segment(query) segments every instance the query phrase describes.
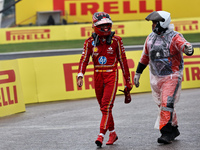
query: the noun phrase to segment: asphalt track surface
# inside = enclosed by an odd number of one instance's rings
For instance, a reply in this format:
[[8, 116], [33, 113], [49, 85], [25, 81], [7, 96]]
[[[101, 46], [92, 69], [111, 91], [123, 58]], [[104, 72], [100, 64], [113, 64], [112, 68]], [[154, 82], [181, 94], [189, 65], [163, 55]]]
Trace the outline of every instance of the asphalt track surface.
[[[26, 112], [0, 118], [0, 150], [94, 150], [99, 149], [95, 143], [99, 130], [101, 115], [98, 104], [95, 98], [84, 99], [69, 101], [70, 100], [26, 105]], [[180, 134], [172, 144], [166, 144], [166, 145], [157, 143], [157, 139], [160, 135], [158, 130], [153, 128], [158, 112], [157, 107], [152, 98], [151, 93], [146, 93], [132, 94], [132, 102], [129, 104], [124, 104], [124, 96], [122, 95], [116, 96], [115, 105], [113, 109], [116, 131], [119, 138], [113, 145], [104, 145], [108, 139], [108, 132], [106, 135], [101, 149], [104, 150], [200, 150], [200, 108], [199, 110], [200, 103], [200, 88], [196, 89], [192, 89], [182, 90], [180, 101], [177, 103], [176, 108], [178, 118]]]

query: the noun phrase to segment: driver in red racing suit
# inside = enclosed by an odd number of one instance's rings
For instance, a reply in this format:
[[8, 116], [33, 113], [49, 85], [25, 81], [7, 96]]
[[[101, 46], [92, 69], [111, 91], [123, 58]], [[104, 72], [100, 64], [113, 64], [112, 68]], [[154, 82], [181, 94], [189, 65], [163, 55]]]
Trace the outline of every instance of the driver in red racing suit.
[[113, 35], [116, 33], [112, 32], [111, 33], [112, 21], [109, 14], [102, 12], [98, 12], [93, 14], [93, 25], [94, 33], [92, 33], [92, 36], [85, 40], [84, 47], [80, 61], [79, 65], [77, 85], [81, 87], [83, 83], [82, 79], [89, 61], [90, 55], [92, 58], [94, 66], [94, 70], [95, 90], [97, 99], [100, 106], [100, 109], [102, 113], [102, 117], [100, 125], [100, 133], [95, 143], [101, 147], [103, 143], [104, 136], [108, 130], [110, 131], [109, 138], [107, 145], [112, 145], [118, 138], [114, 126], [114, 121], [112, 113], [112, 109], [114, 104], [116, 93], [118, 85], [118, 71], [117, 67], [119, 62], [122, 69], [124, 78], [126, 82], [126, 86], [129, 91], [132, 89], [132, 85], [130, 81], [130, 75], [124, 48], [123, 43], [121, 37]]

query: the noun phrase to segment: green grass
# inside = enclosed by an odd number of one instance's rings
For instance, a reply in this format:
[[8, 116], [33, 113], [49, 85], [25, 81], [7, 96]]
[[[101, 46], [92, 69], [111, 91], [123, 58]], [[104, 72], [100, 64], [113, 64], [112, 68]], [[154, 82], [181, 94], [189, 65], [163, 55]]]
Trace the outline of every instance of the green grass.
[[[63, 49], [80, 48], [82, 48], [85, 40], [73, 40], [69, 41], [59, 41], [41, 42], [26, 43], [12, 44], [4, 44], [0, 45], [0, 53], [13, 52], [25, 51], [42, 50], [48, 50]], [[144, 37], [129, 37], [123, 38], [123, 40], [124, 46], [131, 45], [143, 45], [146, 38], [146, 36]], [[192, 43], [196, 42], [200, 42], [200, 33], [195, 33], [197, 34], [184, 34], [185, 39]]]

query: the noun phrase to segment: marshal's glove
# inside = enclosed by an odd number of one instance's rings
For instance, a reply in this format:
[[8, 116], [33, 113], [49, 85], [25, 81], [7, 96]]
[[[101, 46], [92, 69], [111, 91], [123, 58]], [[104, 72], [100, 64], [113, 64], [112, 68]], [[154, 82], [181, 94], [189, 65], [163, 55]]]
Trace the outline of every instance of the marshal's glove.
[[125, 87], [124, 90], [118, 90], [124, 93], [125, 97], [124, 103], [127, 104], [131, 102], [131, 98], [130, 91], [131, 91], [133, 86], [131, 82], [127, 82]]
[[141, 73], [140, 75], [140, 73], [136, 73], [134, 77], [134, 83], [136, 87], [139, 87], [139, 81]]
[[193, 47], [190, 45], [185, 45], [184, 53], [188, 56], [189, 56], [193, 55], [194, 51]]

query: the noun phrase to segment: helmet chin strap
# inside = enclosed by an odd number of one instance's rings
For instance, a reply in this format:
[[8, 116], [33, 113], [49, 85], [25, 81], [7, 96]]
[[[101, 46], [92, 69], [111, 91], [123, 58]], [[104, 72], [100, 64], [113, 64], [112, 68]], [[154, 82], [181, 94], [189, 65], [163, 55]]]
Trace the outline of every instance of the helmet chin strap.
[[94, 33], [92, 33], [92, 36], [94, 40], [94, 45], [95, 47], [99, 45], [100, 43], [98, 34]]
[[112, 41], [112, 37], [114, 36], [115, 32], [111, 32], [111, 33], [108, 37], [107, 35], [106, 42], [109, 46], [110, 45]]

